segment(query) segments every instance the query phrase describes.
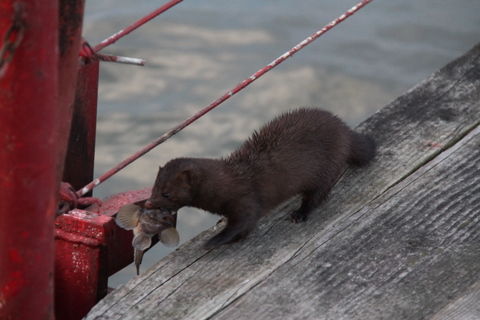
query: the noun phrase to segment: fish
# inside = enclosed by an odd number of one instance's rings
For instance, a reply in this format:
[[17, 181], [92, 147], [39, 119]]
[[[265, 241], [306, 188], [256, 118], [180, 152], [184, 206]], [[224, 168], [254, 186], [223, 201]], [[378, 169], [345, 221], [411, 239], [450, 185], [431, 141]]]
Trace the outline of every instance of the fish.
[[174, 247], [178, 245], [180, 240], [179, 234], [176, 228], [176, 212], [162, 209], [147, 209], [143, 207], [143, 202], [139, 202], [126, 205], [120, 208], [115, 219], [117, 225], [126, 230], [132, 230], [134, 235], [132, 242], [134, 250], [134, 261], [136, 268], [137, 275], [140, 275], [140, 266], [143, 259], [144, 252], [152, 245], [152, 238], [157, 235], [159, 236], [159, 241], [169, 247]]

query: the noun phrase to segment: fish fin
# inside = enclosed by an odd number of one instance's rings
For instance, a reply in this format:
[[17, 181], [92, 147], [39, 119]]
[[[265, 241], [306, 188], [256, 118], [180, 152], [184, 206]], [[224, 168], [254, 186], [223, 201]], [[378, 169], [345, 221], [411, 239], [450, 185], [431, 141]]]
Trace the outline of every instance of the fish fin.
[[138, 250], [143, 250], [141, 251], [148, 249], [151, 245], [152, 242], [151, 237], [148, 236], [143, 233], [139, 233], [133, 238], [132, 245], [133, 247]]
[[162, 230], [160, 233], [160, 241], [165, 245], [171, 247], [177, 246], [179, 243], [179, 234], [176, 228], [173, 227]]
[[120, 208], [119, 212], [116, 215], [115, 221], [118, 226], [126, 230], [130, 230], [134, 229], [137, 225], [139, 221], [140, 213], [140, 207], [134, 204], [129, 204]]
[[142, 250], [135, 249], [134, 252], [134, 261], [136, 268], [137, 275], [139, 275], [140, 271], [140, 266], [142, 262], [143, 258], [144, 251]]

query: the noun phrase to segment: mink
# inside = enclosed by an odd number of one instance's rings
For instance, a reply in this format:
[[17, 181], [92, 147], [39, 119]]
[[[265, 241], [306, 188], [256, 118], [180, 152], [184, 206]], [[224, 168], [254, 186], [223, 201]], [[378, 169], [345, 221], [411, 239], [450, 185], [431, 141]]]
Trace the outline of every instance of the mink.
[[306, 220], [308, 214], [323, 201], [348, 165], [363, 166], [370, 162], [375, 154], [375, 143], [369, 136], [354, 132], [337, 117], [328, 112], [313, 108], [300, 108], [280, 115], [257, 131], [236, 150], [227, 157], [218, 159], [198, 158], [178, 158], [171, 160], [159, 169], [150, 198], [144, 206], [152, 208], [159, 208], [175, 211], [185, 206], [196, 207], [227, 218], [227, 223], [224, 229], [207, 241], [205, 248], [211, 248], [243, 238], [253, 230], [258, 220], [281, 203], [296, 195], [301, 195], [302, 201], [300, 208], [290, 214], [290, 219], [296, 223]]

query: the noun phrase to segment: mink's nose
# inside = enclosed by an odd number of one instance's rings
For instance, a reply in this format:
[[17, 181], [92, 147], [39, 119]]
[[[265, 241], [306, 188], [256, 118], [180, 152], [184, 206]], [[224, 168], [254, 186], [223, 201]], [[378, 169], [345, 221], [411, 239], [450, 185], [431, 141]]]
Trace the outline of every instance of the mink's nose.
[[153, 208], [153, 205], [151, 201], [149, 200], [147, 200], [144, 205], [145, 208], [149, 209]]

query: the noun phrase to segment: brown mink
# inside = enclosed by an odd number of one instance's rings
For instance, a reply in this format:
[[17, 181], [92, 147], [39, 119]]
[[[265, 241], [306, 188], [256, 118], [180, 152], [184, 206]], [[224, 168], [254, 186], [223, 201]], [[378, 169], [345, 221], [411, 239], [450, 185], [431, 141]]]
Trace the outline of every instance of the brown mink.
[[175, 211], [184, 206], [196, 207], [226, 217], [227, 221], [225, 228], [206, 243], [206, 247], [210, 248], [240, 239], [245, 236], [253, 229], [260, 218], [281, 203], [298, 194], [302, 195], [302, 203], [299, 209], [291, 214], [291, 221], [296, 222], [304, 221], [309, 213], [323, 201], [348, 164], [359, 166], [366, 165], [375, 155], [375, 143], [370, 137], [354, 132], [335, 116], [325, 111], [311, 108], [303, 108], [282, 114], [258, 130], [235, 151], [227, 157], [222, 159], [184, 158], [173, 159], [160, 168], [152, 190], [152, 195], [144, 206], [152, 208], [160, 208]]

